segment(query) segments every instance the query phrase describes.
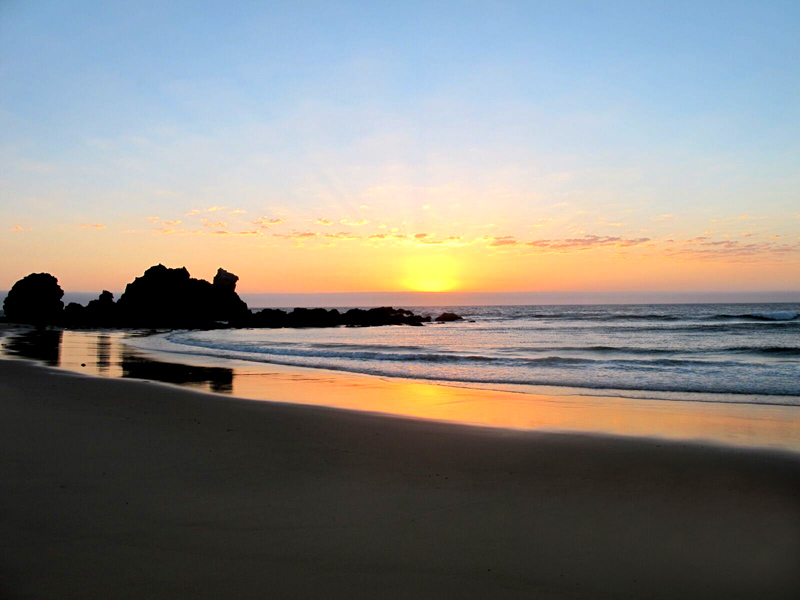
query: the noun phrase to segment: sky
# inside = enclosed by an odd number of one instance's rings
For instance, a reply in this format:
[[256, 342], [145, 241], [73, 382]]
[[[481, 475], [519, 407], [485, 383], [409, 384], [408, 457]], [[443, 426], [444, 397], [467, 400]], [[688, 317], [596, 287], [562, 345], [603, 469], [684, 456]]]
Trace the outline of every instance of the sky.
[[70, 291], [118, 290], [151, 265], [186, 266], [194, 276], [210, 279], [220, 266], [239, 275], [240, 292], [298, 294], [386, 292], [592, 294], [605, 298], [611, 293], [763, 293], [800, 289], [800, 2], [298, 2], [81, 2], [0, 0], [0, 290], [31, 272], [49, 271]]

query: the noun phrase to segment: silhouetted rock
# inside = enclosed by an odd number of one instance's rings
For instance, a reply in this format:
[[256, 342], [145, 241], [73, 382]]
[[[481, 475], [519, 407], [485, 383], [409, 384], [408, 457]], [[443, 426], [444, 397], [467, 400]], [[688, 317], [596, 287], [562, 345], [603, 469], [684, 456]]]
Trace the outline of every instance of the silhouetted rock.
[[87, 313], [88, 321], [94, 326], [109, 327], [118, 321], [117, 314], [117, 307], [113, 299], [113, 294], [106, 290], [104, 290], [97, 299], [89, 302], [87, 306]]
[[63, 322], [70, 327], [85, 327], [88, 323], [88, 313], [87, 308], [80, 304], [75, 302], [70, 302], [65, 308], [63, 314]]
[[221, 268], [219, 268], [213, 280], [213, 285], [222, 288], [229, 288], [233, 291], [235, 291], [236, 284], [239, 278], [235, 275]]
[[352, 309], [347, 311], [344, 315], [344, 324], [348, 326], [357, 327], [392, 325], [408, 325], [417, 326], [425, 322], [431, 321], [429, 317], [424, 317], [417, 315], [410, 311], [405, 309], [395, 309], [391, 307], [378, 307], [380, 308], [362, 309]]
[[431, 321], [430, 317], [417, 315], [408, 310], [389, 307], [366, 309], [350, 309], [343, 314], [335, 309], [328, 310], [320, 308], [313, 309], [303, 308], [296, 308], [290, 312], [277, 309], [264, 309], [253, 314], [247, 322], [239, 325], [260, 328], [275, 328], [290, 327], [294, 328], [311, 327], [334, 327], [338, 326], [361, 327], [392, 325], [405, 325], [418, 326]]
[[436, 317], [435, 321], [440, 322], [449, 322], [462, 320], [464, 318], [454, 313], [444, 312], [440, 316]]
[[[296, 308], [290, 312], [267, 308], [253, 314], [235, 292], [238, 276], [219, 268], [212, 283], [204, 280], [192, 278], [186, 268], [168, 268], [160, 264], [148, 269], [127, 286], [118, 302], [114, 302], [113, 294], [105, 290], [85, 307], [71, 302], [65, 310], [61, 301], [63, 293], [55, 278], [47, 274], [33, 274], [17, 282], [7, 296], [4, 306], [8, 321], [42, 324], [64, 324], [69, 327], [125, 327], [179, 329], [207, 329], [223, 327], [290, 328], [347, 326], [360, 327], [391, 325], [419, 326], [430, 321], [432, 317], [417, 315], [408, 310], [385, 307], [365, 309], [351, 309], [342, 314], [337, 309]], [[453, 313], [442, 313], [436, 321], [454, 321], [463, 319]]]
[[212, 284], [207, 281], [191, 278], [185, 267], [171, 269], [160, 264], [149, 269], [142, 275], [129, 284], [117, 304], [120, 321], [127, 326], [144, 327], [185, 328], [212, 327], [217, 322], [245, 321], [250, 314], [246, 304], [239, 298], [235, 291], [236, 276], [221, 270], [217, 273], [220, 283]]
[[46, 273], [37, 273], [29, 275], [18, 281], [13, 285], [6, 298], [3, 305], [6, 319], [11, 322], [34, 324], [39, 325], [54, 324], [60, 322], [64, 306], [61, 299], [64, 293], [55, 277]]

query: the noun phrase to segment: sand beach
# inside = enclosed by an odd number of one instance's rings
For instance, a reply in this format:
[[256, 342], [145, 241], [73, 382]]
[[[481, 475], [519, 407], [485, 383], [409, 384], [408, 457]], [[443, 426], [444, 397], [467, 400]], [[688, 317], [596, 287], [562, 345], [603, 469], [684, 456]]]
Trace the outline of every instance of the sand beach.
[[796, 598], [800, 592], [800, 454], [631, 437], [530, 432], [452, 424], [319, 407], [236, 399], [150, 382], [81, 376], [20, 360], [0, 360], [0, 445], [0, 534], [4, 540], [0, 562], [0, 589], [3, 598], [496, 597], [511, 598]]

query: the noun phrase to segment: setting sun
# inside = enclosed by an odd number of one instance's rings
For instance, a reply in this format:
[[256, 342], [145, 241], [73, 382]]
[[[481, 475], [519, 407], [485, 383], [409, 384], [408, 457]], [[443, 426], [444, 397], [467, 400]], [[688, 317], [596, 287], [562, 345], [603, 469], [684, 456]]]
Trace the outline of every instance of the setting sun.
[[451, 291], [457, 288], [459, 284], [457, 279], [458, 271], [458, 263], [450, 256], [434, 256], [426, 255], [409, 258], [405, 266], [405, 277], [403, 281], [404, 286], [414, 291], [427, 292], [438, 292]]

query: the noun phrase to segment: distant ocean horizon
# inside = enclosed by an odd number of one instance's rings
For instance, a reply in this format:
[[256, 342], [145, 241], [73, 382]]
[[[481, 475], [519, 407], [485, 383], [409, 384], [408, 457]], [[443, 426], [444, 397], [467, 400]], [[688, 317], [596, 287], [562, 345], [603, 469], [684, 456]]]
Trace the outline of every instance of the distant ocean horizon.
[[[329, 308], [391, 306], [409, 308], [439, 306], [466, 306], [573, 305], [652, 304], [757, 303], [789, 303], [800, 302], [800, 290], [773, 290], [769, 291], [558, 291], [536, 292], [427, 292], [401, 291], [300, 293], [261, 293], [239, 292], [239, 296], [254, 310], [265, 308], [324, 307]], [[94, 292], [78, 291], [65, 291], [63, 303], [75, 302], [85, 305], [91, 300], [96, 299], [102, 290]], [[0, 291], [0, 311], [8, 290]], [[110, 290], [118, 300], [124, 290]]]
[[468, 321], [415, 327], [299, 329], [228, 329], [209, 331], [176, 331], [133, 339], [127, 342], [143, 350], [353, 372], [386, 377], [399, 377], [457, 385], [535, 392], [540, 386], [554, 386], [604, 394], [656, 399], [791, 405], [800, 406], [800, 303], [719, 304], [565, 305], [414, 307], [415, 312], [434, 316], [445, 310], [463, 315]]

